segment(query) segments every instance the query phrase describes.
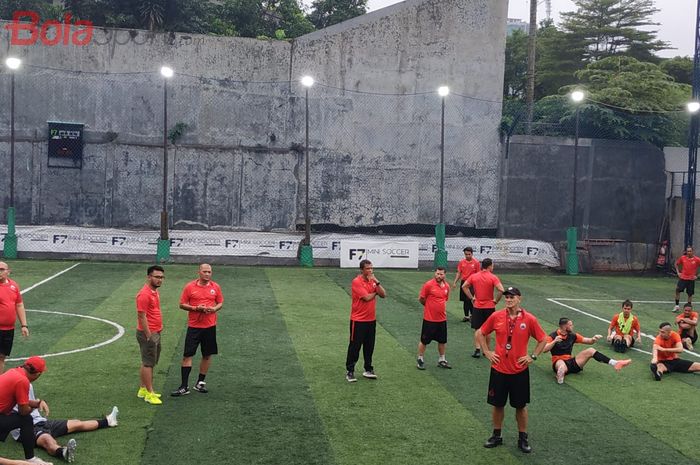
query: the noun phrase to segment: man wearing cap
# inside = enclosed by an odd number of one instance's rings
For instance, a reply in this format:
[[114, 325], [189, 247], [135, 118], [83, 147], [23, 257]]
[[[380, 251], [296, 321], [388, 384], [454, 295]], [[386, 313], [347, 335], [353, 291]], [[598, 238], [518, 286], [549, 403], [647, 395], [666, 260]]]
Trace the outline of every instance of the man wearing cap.
[[700, 362], [693, 362], [679, 358], [679, 354], [684, 351], [681, 337], [677, 332], [673, 331], [670, 322], [664, 322], [659, 325], [659, 332], [654, 342], [652, 352], [652, 358], [650, 368], [655, 380], [659, 382], [664, 374], [672, 372], [687, 373], [700, 371]]
[[[482, 270], [469, 276], [462, 286], [462, 290], [473, 303], [473, 310], [471, 320], [471, 326], [473, 330], [478, 330], [494, 311], [496, 306], [500, 300], [504, 289], [498, 277], [493, 272], [494, 266], [493, 261], [489, 258], [485, 258], [481, 264]], [[475, 350], [471, 357], [478, 358], [482, 355], [475, 334], [474, 339], [474, 344]], [[486, 338], [487, 345], [491, 344], [488, 335]], [[494, 300], [494, 290], [498, 290], [498, 293]]]
[[445, 281], [445, 269], [442, 267], [437, 267], [435, 271], [434, 278], [424, 283], [419, 294], [419, 301], [424, 307], [424, 313], [420, 339], [418, 344], [417, 367], [420, 371], [425, 369], [424, 355], [427, 345], [433, 340], [438, 343], [438, 352], [439, 356], [438, 367], [451, 370], [451, 366], [447, 361], [445, 357], [447, 337], [446, 304], [449, 298], [450, 285]]
[[[41, 357], [31, 356], [22, 366], [8, 370], [0, 376], [0, 440], [4, 441], [7, 436], [13, 429], [20, 428], [20, 440], [23, 447], [26, 461], [36, 464], [43, 465], [48, 464], [34, 455], [34, 439], [32, 418], [30, 414], [33, 409], [39, 409], [47, 415], [49, 414], [49, 408], [46, 402], [40, 399], [30, 400], [29, 395], [30, 383], [36, 381], [46, 369], [46, 363]], [[17, 412], [13, 413], [14, 406], [17, 405]]]
[[[521, 307], [521, 293], [516, 287], [510, 287], [504, 291], [506, 308], [493, 313], [476, 332], [475, 336], [486, 358], [491, 362], [491, 367], [487, 400], [492, 407], [493, 434], [483, 446], [487, 448], [493, 448], [504, 444], [501, 435], [505, 412], [506, 401], [510, 399], [510, 405], [516, 409], [516, 420], [519, 432], [518, 447], [523, 453], [529, 453], [533, 450], [529, 444], [527, 431], [528, 419], [527, 405], [530, 401], [529, 366], [543, 350], [546, 340], [546, 336], [536, 317]], [[531, 337], [539, 341], [532, 354], [528, 356], [528, 342]], [[487, 337], [491, 332], [495, 332], [495, 349], [491, 352]]]
[[580, 343], [590, 345], [595, 344], [598, 340], [602, 338], [602, 335], [596, 335], [590, 338], [584, 337], [580, 334], [574, 332], [572, 320], [563, 316], [559, 321], [559, 329], [548, 336], [544, 352], [551, 352], [552, 358], [552, 368], [556, 375], [557, 384], [563, 384], [564, 378], [567, 374], [575, 374], [581, 372], [586, 363], [592, 358], [601, 363], [608, 364], [618, 371], [631, 363], [631, 359], [615, 360], [608, 357], [595, 349], [591, 348], [583, 350], [574, 358], [572, 356], [573, 347], [575, 343]]
[[676, 317], [676, 322], [678, 326], [680, 336], [684, 346], [688, 350], [694, 350], [693, 344], [697, 343], [698, 336], [697, 331], [698, 317], [698, 313], [693, 311], [692, 304], [686, 303], [681, 314]]
[[19, 285], [9, 277], [11, 271], [8, 264], [4, 262], [0, 262], [0, 373], [4, 372], [4, 367], [5, 359], [11, 355], [13, 344], [16, 320], [19, 319], [21, 327], [21, 332], [23, 337], [29, 336], [26, 314], [21, 294]]
[[140, 379], [140, 386], [137, 393], [137, 397], [152, 405], [162, 405], [161, 395], [155, 392], [153, 386], [153, 369], [158, 362], [161, 350], [161, 332], [163, 327], [159, 293], [158, 288], [162, 285], [164, 277], [164, 269], [158, 265], [152, 265], [147, 270], [147, 278], [146, 283], [136, 296], [137, 318], [137, 327], [136, 338], [139, 345], [141, 356]]
[[[455, 288], [458, 280], [461, 280], [460, 289], [460, 295], [459, 299], [463, 304], [463, 309], [464, 315], [463, 322], [468, 322], [473, 309], [473, 305], [472, 301], [465, 293], [461, 286], [473, 274], [481, 270], [480, 262], [473, 257], [473, 247], [466, 247], [463, 249], [464, 257], [458, 264], [457, 270], [452, 287]], [[474, 292], [473, 288], [470, 288], [471, 292]]]
[[629, 300], [625, 300], [622, 304], [622, 311], [613, 317], [610, 323], [606, 340], [613, 345], [615, 352], [624, 353], [626, 350], [634, 345], [635, 341], [641, 345], [641, 331], [639, 322], [637, 317], [632, 314], [633, 303]]

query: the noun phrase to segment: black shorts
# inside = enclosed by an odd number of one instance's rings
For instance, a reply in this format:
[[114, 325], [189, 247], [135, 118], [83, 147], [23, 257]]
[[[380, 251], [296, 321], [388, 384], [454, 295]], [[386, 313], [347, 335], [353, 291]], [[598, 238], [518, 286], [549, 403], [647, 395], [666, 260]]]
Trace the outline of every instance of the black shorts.
[[504, 407], [509, 398], [510, 404], [515, 409], [524, 408], [530, 401], [530, 393], [529, 370], [528, 368], [521, 372], [516, 374], [507, 374], [501, 373], [492, 368], [491, 369], [487, 399], [488, 403], [496, 407]]
[[68, 420], [47, 420], [46, 422], [40, 423], [34, 425], [34, 432], [35, 442], [42, 434], [49, 434], [55, 438], [67, 435], [68, 433], [68, 425], [67, 427]]
[[690, 338], [692, 343], [694, 344], [697, 342], [698, 338], [698, 334], [697, 329], [694, 333], [692, 337], [688, 334], [689, 330], [681, 330], [680, 333], [681, 338]]
[[434, 322], [423, 320], [420, 340], [424, 345], [428, 345], [433, 340], [441, 344], [447, 343], [447, 321], [438, 322]]
[[208, 328], [198, 328], [188, 327], [186, 337], [184, 351], [184, 357], [191, 357], [196, 354], [198, 346], [201, 346], [201, 352], [204, 357], [218, 353], [218, 349], [216, 335], [216, 325]]
[[694, 295], [695, 280], [687, 280], [679, 279], [676, 286], [676, 290], [678, 293], [685, 291], [689, 297], [690, 296]]
[[672, 360], [659, 361], [658, 364], [662, 364], [666, 367], [669, 372], [674, 372], [685, 373], [689, 372], [690, 367], [692, 366], [693, 362], [687, 360], [681, 359], [676, 359]]
[[12, 330], [0, 330], [0, 354], [4, 354], [6, 356], [10, 356], [12, 350], [14, 338], [14, 334], [15, 330], [11, 329]]
[[475, 329], [479, 329], [492, 313], [493, 315], [495, 308], [482, 309], [480, 308], [473, 308], [472, 312], [471, 321], [471, 328], [477, 330]]
[[[567, 368], [567, 374], [575, 374], [580, 372], [584, 370], [576, 363], [575, 358], [571, 358], [567, 360], [563, 360]], [[555, 373], [557, 372], [556, 363], [552, 363], [552, 368]]]

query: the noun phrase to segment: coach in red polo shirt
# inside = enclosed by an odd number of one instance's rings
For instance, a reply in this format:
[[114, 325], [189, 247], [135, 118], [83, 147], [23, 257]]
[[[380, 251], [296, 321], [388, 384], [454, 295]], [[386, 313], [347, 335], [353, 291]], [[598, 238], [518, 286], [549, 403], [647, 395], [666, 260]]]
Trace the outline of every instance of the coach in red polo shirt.
[[[493, 313], [476, 333], [476, 337], [485, 355], [491, 362], [491, 369], [487, 402], [493, 406], [492, 420], [494, 429], [493, 434], [484, 445], [487, 449], [502, 445], [501, 430], [504, 418], [505, 404], [509, 397], [511, 406], [516, 409], [516, 419], [519, 431], [518, 449], [526, 453], [532, 452], [528, 442], [527, 427], [528, 418], [527, 405], [530, 401], [529, 364], [533, 362], [542, 351], [546, 343], [546, 335], [535, 317], [520, 306], [521, 292], [516, 288], [510, 287], [503, 292], [506, 302], [506, 308]], [[495, 350], [491, 352], [486, 336], [492, 332], [496, 333]], [[531, 337], [539, 341], [532, 355], [528, 355], [528, 342]]]
[[446, 304], [449, 298], [450, 286], [445, 280], [445, 268], [439, 267], [435, 271], [434, 278], [426, 282], [421, 289], [419, 296], [420, 303], [424, 305], [424, 314], [420, 339], [418, 346], [417, 368], [421, 370], [425, 370], [424, 355], [426, 347], [431, 341], [435, 340], [438, 344], [438, 350], [439, 356], [438, 367], [442, 368], [451, 369], [451, 365], [446, 361], [445, 356], [447, 337]]
[[359, 265], [361, 272], [352, 282], [351, 289], [350, 337], [346, 359], [346, 380], [351, 383], [357, 381], [354, 374], [355, 366], [359, 358], [359, 352], [362, 347], [364, 362], [363, 378], [376, 379], [372, 362], [372, 358], [375, 344], [376, 326], [376, 297], [385, 298], [386, 294], [384, 289], [373, 273], [373, 266], [370, 260], [362, 260]]
[[11, 271], [9, 265], [4, 262], [0, 262], [0, 373], [4, 372], [4, 364], [6, 357], [10, 356], [12, 351], [16, 321], [19, 317], [22, 336], [27, 337], [29, 336], [26, 314], [21, 294], [19, 285], [9, 277]]

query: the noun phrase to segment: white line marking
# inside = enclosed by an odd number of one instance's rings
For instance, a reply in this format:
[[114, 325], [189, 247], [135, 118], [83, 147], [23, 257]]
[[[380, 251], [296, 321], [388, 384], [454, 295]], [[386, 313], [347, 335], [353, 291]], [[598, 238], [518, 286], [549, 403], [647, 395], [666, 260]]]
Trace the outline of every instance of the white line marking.
[[[577, 298], [561, 298], [557, 297], [552, 299], [559, 301], [590, 302], [622, 302], [622, 299], [599, 299]], [[640, 300], [630, 300], [634, 303], [646, 303], [663, 304], [667, 304], [671, 305], [675, 302], [671, 301], [662, 301]]]
[[19, 293], [24, 294], [45, 283], [71, 270], [79, 265], [81, 263], [77, 263], [47, 278], [25, 289]]
[[[94, 320], [109, 324], [117, 329], [117, 334], [108, 340], [87, 347], [76, 349], [55, 353], [40, 355], [43, 357], [52, 357], [76, 353], [95, 349], [109, 344], [121, 338], [125, 333], [124, 327], [115, 322], [108, 320], [92, 316], [79, 314], [54, 311], [40, 310], [33, 310], [27, 309], [28, 312], [34, 312], [59, 315], [70, 316]], [[30, 357], [22, 357], [18, 358], [8, 358], [7, 361], [20, 361], [28, 359]]]

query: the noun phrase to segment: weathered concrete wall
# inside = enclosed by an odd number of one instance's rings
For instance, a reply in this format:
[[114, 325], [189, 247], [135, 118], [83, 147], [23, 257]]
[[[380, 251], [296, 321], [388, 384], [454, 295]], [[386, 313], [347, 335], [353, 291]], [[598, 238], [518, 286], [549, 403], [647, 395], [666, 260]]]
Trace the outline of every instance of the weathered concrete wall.
[[[579, 229], [579, 239], [617, 239], [641, 243], [656, 243], [663, 216], [666, 184], [663, 152], [651, 145], [639, 142], [581, 139], [579, 143], [575, 226]], [[570, 226], [573, 201], [574, 143], [572, 139], [525, 136], [516, 136], [511, 139], [508, 159], [504, 161], [503, 200], [501, 207], [502, 218], [499, 233], [505, 237], [537, 238], [541, 240], [562, 241], [566, 239], [566, 229]]]
[[[503, 74], [506, 0], [410, 0], [290, 42], [99, 29], [90, 46], [9, 47], [9, 32], [0, 27], [0, 53], [22, 57], [25, 66], [16, 78], [17, 126], [16, 203], [19, 223], [52, 223], [114, 227], [158, 227], [161, 201], [163, 79], [157, 74], [161, 64], [168, 63], [178, 73], [168, 86], [169, 127], [181, 122], [188, 126], [182, 138], [170, 149], [169, 202], [173, 224], [215, 228], [292, 229], [303, 222], [304, 202], [303, 191], [304, 94], [296, 80], [309, 72], [323, 85], [312, 88], [310, 95], [312, 178], [311, 189], [312, 223], [345, 226], [375, 226], [411, 223], [433, 224], [438, 218], [440, 100], [434, 93], [438, 85], [449, 85], [455, 95], [446, 102], [445, 222], [480, 229], [495, 229], [497, 217], [499, 145], [497, 135]], [[87, 141], [82, 171], [46, 167], [46, 120], [85, 122]], [[0, 158], [8, 160], [9, 114], [0, 115]], [[0, 108], [9, 107], [9, 75], [0, 72]], [[0, 163], [0, 179], [9, 179], [8, 163]], [[400, 98], [358, 92], [417, 94]], [[0, 196], [5, 206], [10, 201], [7, 187]]]

